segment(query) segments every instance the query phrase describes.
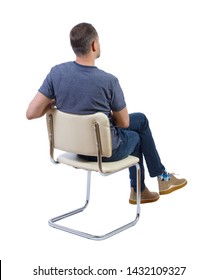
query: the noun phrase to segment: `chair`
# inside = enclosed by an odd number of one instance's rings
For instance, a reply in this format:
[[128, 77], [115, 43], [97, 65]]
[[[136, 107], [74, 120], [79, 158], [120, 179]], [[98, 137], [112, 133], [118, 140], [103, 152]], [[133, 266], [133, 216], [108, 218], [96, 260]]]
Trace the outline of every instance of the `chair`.
[[[87, 177], [86, 200], [84, 206], [67, 213], [51, 219], [48, 222], [50, 226], [63, 231], [93, 240], [103, 240], [112, 236], [135, 225], [140, 217], [140, 198], [141, 194], [140, 187], [140, 174], [139, 159], [133, 156], [129, 156], [123, 160], [112, 162], [103, 162], [101, 157], [111, 157], [112, 151], [110, 125], [108, 117], [103, 113], [98, 113], [90, 115], [78, 115], [61, 112], [54, 107], [47, 112], [46, 116], [49, 139], [51, 161], [56, 164], [62, 163], [78, 169], [83, 169], [87, 171]], [[136, 216], [134, 220], [112, 231], [102, 235], [95, 235], [60, 225], [56, 222], [81, 212], [88, 206], [90, 196], [91, 174], [92, 170], [98, 172], [102, 175], [106, 176], [130, 167], [135, 166], [137, 171], [137, 195]], [[97, 156], [97, 161], [95, 162], [89, 161], [77, 155]], [[54, 153], [56, 149], [61, 151], [61, 154], [55, 160]]]

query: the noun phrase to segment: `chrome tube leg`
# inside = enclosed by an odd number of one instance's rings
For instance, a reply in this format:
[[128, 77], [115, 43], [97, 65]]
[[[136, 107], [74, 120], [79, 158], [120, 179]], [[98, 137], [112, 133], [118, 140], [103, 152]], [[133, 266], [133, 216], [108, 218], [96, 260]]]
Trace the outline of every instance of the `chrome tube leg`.
[[89, 202], [90, 198], [90, 192], [91, 178], [91, 171], [87, 171], [87, 181], [86, 196], [86, 207]]
[[140, 167], [138, 163], [136, 164], [137, 176], [137, 214], [138, 218], [140, 214], [140, 209], [141, 193], [141, 176]]
[[62, 215], [56, 217], [49, 220], [49, 222], [48, 222], [50, 226], [57, 228], [57, 226], [53, 224], [58, 221], [71, 216], [81, 212], [87, 207], [90, 199], [90, 193], [91, 177], [91, 171], [88, 171], [87, 174], [87, 178], [86, 195], [86, 200], [84, 206], [69, 212]]

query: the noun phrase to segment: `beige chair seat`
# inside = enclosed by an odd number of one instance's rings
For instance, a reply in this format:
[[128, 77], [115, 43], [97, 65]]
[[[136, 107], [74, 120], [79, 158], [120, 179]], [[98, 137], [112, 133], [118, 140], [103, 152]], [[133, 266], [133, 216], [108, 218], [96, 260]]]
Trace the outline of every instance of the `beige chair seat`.
[[[75, 154], [69, 153], [64, 153], [60, 155], [59, 155], [57, 159], [58, 162], [64, 164], [71, 166], [75, 168], [99, 172], [99, 170], [98, 163], [96, 162], [89, 161]], [[114, 173], [119, 171], [131, 167], [129, 166], [134, 166], [140, 160], [136, 157], [132, 156], [128, 156], [127, 158], [117, 161], [113, 162], [102, 162], [102, 169], [104, 173]]]

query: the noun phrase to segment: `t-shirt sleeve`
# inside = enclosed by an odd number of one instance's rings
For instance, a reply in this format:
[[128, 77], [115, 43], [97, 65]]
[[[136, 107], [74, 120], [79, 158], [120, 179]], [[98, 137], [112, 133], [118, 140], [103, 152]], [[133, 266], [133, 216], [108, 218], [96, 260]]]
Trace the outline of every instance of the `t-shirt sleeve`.
[[47, 97], [51, 99], [55, 99], [54, 89], [52, 81], [52, 69], [49, 74], [47, 76], [43, 82], [43, 83], [39, 89], [38, 91]]
[[116, 78], [114, 83], [112, 96], [111, 103], [111, 107], [112, 111], [118, 112], [126, 107], [125, 97], [124, 96], [123, 91], [121, 87], [117, 78]]

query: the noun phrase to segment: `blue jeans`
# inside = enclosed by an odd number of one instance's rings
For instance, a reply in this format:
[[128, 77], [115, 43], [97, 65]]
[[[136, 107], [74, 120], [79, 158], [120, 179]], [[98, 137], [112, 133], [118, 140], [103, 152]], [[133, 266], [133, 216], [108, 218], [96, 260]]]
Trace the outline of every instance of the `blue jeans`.
[[[139, 158], [139, 163], [141, 171], [141, 191], [145, 190], [145, 174], [143, 162], [144, 157], [150, 176], [155, 177], [161, 174], [165, 169], [165, 168], [162, 164], [153, 139], [148, 120], [144, 114], [140, 113], [134, 113], [129, 115], [130, 117], [130, 124], [128, 128], [117, 128], [122, 141], [116, 150], [113, 150], [111, 158], [103, 158], [103, 162], [108, 162], [120, 160], [127, 157], [129, 155], [135, 156]], [[136, 167], [132, 167], [128, 169], [132, 188], [136, 189]], [[91, 160], [91, 157], [87, 157], [87, 158]]]
[[[129, 115], [130, 117], [130, 124], [128, 128], [118, 128], [122, 141], [118, 148], [113, 152], [111, 157], [107, 159], [104, 159], [104, 161], [113, 161], [122, 159], [130, 155], [135, 156], [139, 158], [139, 163], [141, 171], [141, 190], [144, 190], [145, 186], [145, 175], [143, 161], [144, 157], [149, 173], [150, 177], [155, 177], [161, 174], [165, 169], [162, 163], [156, 148], [154, 140], [150, 129], [148, 120], [144, 114], [140, 113], [134, 113]], [[129, 170], [131, 185], [135, 190], [136, 187], [136, 167], [130, 167]]]

